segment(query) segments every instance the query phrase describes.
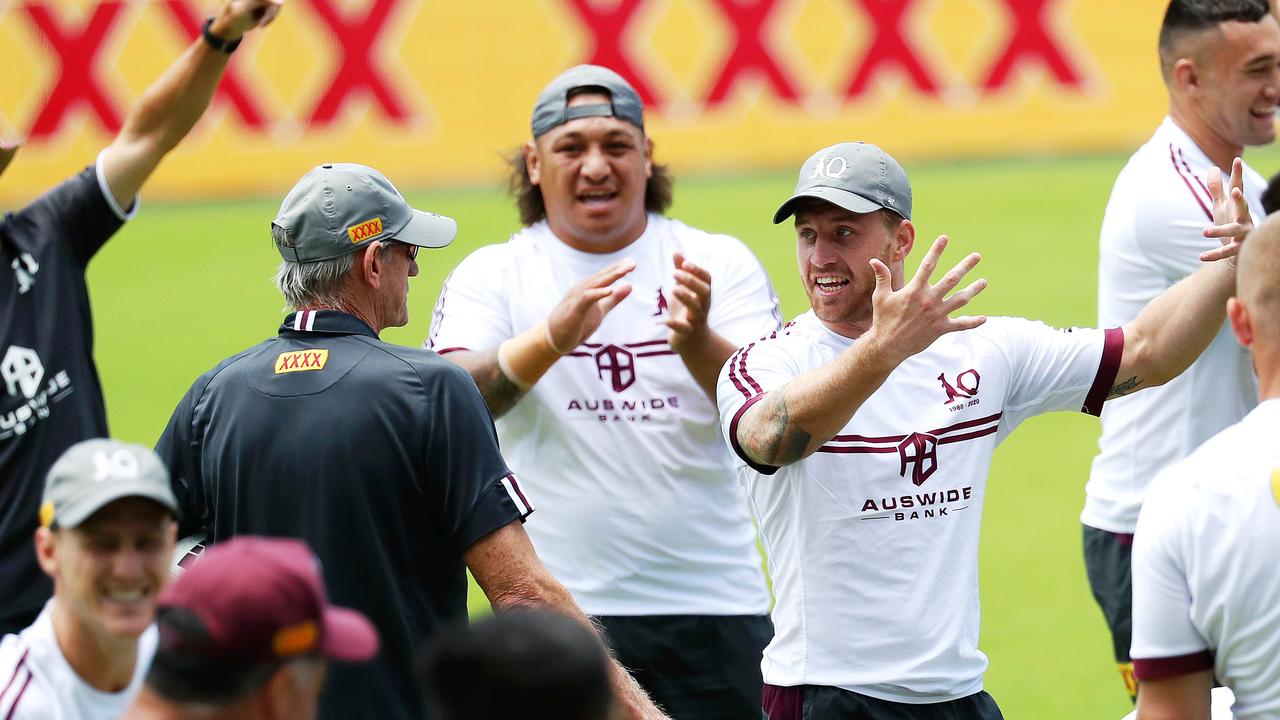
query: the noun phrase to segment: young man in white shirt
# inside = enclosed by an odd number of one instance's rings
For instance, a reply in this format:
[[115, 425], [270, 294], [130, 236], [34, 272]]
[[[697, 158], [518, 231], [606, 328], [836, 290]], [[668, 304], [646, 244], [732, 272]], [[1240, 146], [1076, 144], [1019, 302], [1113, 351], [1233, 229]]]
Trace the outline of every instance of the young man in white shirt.
[[778, 304], [762, 266], [739, 240], [698, 230], [663, 216], [671, 200], [671, 182], [664, 167], [655, 164], [639, 96], [619, 75], [602, 67], [583, 65], [560, 74], [539, 94], [532, 117], [532, 137], [514, 162], [512, 183], [525, 227], [507, 242], [478, 249], [454, 270], [441, 292], [427, 346], [470, 371], [494, 415], [506, 461], [539, 499], [539, 512], [526, 526], [540, 557], [588, 613], [599, 619], [619, 660], [675, 718], [742, 718], [758, 712], [760, 652], [771, 632], [767, 615], [769, 602], [746, 504], [718, 429], [714, 399], [716, 374], [733, 349], [779, 325]]
[[[1200, 233], [1209, 216], [1211, 200], [1203, 179], [1211, 167], [1225, 168], [1249, 146], [1270, 144], [1275, 139], [1274, 114], [1280, 91], [1280, 28], [1264, 0], [1172, 0], [1164, 16], [1159, 43], [1160, 62], [1169, 95], [1169, 113], [1150, 140], [1134, 154], [1116, 180], [1101, 227], [1098, 306], [1100, 327], [1129, 323], [1153, 298], [1198, 268], [1198, 254], [1218, 244]], [[1093, 462], [1082, 513], [1084, 556], [1090, 584], [1112, 635], [1114, 656], [1129, 693], [1135, 692], [1129, 655], [1131, 620], [1130, 552], [1137, 518], [1148, 484], [1160, 469], [1182, 458], [1214, 434], [1242, 418], [1256, 404], [1256, 382], [1247, 356], [1224, 325], [1201, 357], [1182, 375], [1156, 390], [1106, 404], [1098, 453]], [[1261, 175], [1244, 166], [1244, 192], [1254, 217], [1264, 216], [1260, 196], [1267, 184]]]
[[168, 569], [175, 542], [177, 502], [169, 486], [169, 475], [154, 452], [145, 447], [97, 438], [75, 444], [52, 466], [47, 478], [36, 537], [36, 553], [41, 568], [53, 579], [54, 594], [31, 626], [0, 641], [0, 716], [8, 720], [112, 720], [121, 717], [139, 689], [156, 648], [157, 637], [153, 623], [157, 599], [168, 579]]
[[[775, 213], [775, 223], [795, 215], [800, 271], [812, 309], [776, 333], [737, 351], [720, 374], [718, 397], [724, 433], [735, 451], [757, 515], [774, 582], [776, 635], [764, 653], [765, 707], [772, 720], [799, 718], [1000, 718], [1000, 711], [981, 685], [987, 660], [978, 648], [978, 537], [987, 475], [994, 447], [1027, 417], [1057, 409], [1098, 413], [1105, 399], [1164, 382], [1183, 370], [1215, 335], [1235, 274], [1226, 262], [1214, 262], [1156, 300], [1133, 322], [1121, 328], [1060, 330], [1019, 318], [950, 317], [986, 286], [981, 279], [948, 296], [980, 259], [972, 253], [932, 285], [929, 279], [948, 240], [941, 236], [930, 248], [910, 282], [903, 264], [915, 241], [910, 185], [899, 163], [873, 145], [848, 142], [819, 151], [802, 166], [795, 194]], [[1238, 250], [1234, 241], [1205, 259], [1225, 257]]]
[[1133, 643], [1131, 651], [1139, 681], [1138, 715], [1145, 720], [1202, 720], [1209, 717], [1210, 691], [1216, 678], [1234, 692], [1233, 714], [1239, 720], [1280, 717], [1280, 575], [1275, 558], [1280, 534], [1280, 396], [1280, 218], [1271, 218], [1250, 234], [1239, 257], [1237, 296], [1229, 300], [1228, 315], [1236, 339], [1249, 350], [1258, 374], [1261, 403], [1240, 422], [1219, 433], [1184, 460], [1163, 470], [1156, 478], [1140, 513], [1133, 551]]

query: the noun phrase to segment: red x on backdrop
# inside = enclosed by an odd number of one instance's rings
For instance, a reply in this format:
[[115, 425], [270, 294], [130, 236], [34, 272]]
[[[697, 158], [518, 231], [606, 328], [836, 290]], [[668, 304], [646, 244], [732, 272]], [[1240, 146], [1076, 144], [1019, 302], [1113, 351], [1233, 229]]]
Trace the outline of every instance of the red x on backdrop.
[[[843, 140], [872, 140], [904, 159], [1127, 149], [1143, 139], [1165, 108], [1154, 49], [1163, 0], [499, 0], [289, 0], [277, 24], [249, 38], [237, 52], [205, 121], [152, 179], [147, 195], [167, 197], [278, 195], [309, 167], [328, 159], [376, 164], [402, 185], [490, 182], [502, 172], [498, 155], [527, 138], [529, 110], [538, 90], [559, 70], [582, 61], [605, 64], [627, 76], [644, 98], [658, 157], [682, 172], [794, 167], [816, 147]], [[0, 43], [9, 50], [0, 79], [0, 137], [28, 141], [0, 188], [0, 201], [17, 202], [88, 163], [117, 130], [140, 92], [192, 41], [216, 0], [0, 0]]]

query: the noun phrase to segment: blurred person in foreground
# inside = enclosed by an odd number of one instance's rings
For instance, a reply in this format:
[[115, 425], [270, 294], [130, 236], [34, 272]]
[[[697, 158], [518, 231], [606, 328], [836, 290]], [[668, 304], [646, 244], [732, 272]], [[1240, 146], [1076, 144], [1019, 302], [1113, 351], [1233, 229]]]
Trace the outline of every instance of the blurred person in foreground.
[[[1098, 296], [1098, 325], [1117, 326], [1132, 321], [1152, 299], [1199, 268], [1199, 254], [1218, 244], [1200, 232], [1210, 218], [1212, 199], [1203, 178], [1212, 167], [1228, 168], [1247, 146], [1267, 145], [1275, 140], [1275, 112], [1280, 93], [1280, 25], [1268, 11], [1268, 0], [1174, 0], [1168, 4], [1159, 35], [1159, 62], [1169, 97], [1168, 114], [1149, 141], [1132, 156], [1116, 180], [1101, 227]], [[1109, 402], [1103, 412], [1099, 453], [1093, 460], [1081, 515], [1084, 558], [1090, 586], [1110, 631], [1115, 660], [1130, 696], [1136, 691], [1129, 657], [1132, 597], [1130, 575], [1131, 550], [1138, 514], [1150, 481], [1163, 467], [1182, 458], [1215, 433], [1240, 420], [1256, 404], [1257, 386], [1247, 353], [1238, 346], [1224, 323], [1204, 353], [1187, 371], [1160, 388]], [[1253, 216], [1262, 218], [1265, 179], [1246, 165], [1243, 169], [1243, 192]]]
[[[1134, 321], [1118, 328], [1061, 330], [1020, 318], [952, 317], [987, 285], [983, 279], [957, 289], [981, 258], [973, 253], [931, 282], [948, 239], [943, 235], [930, 246], [913, 278], [905, 275], [905, 261], [915, 242], [911, 187], [900, 164], [872, 144], [846, 143], [822, 149], [803, 164], [794, 194], [779, 207], [774, 222], [794, 218], [800, 276], [813, 308], [772, 336], [738, 350], [721, 371], [718, 393], [723, 431], [733, 447], [767, 546], [777, 602], [772, 614], [777, 633], [765, 652], [765, 708], [772, 720], [808, 718], [992, 719], [1002, 717], [994, 699], [982, 689], [987, 660], [979, 648], [978, 540], [990, 461], [997, 445], [1028, 418], [1051, 411], [1080, 411], [1097, 415], [1106, 399], [1165, 382], [1186, 368], [1215, 335], [1234, 285], [1234, 269], [1225, 259], [1237, 253], [1231, 204], [1219, 196], [1221, 223], [1205, 231], [1228, 238], [1199, 271], [1155, 299]], [[1231, 186], [1239, 191], [1240, 165], [1236, 163]], [[1222, 196], [1220, 177], [1213, 176], [1209, 186]]]
[[143, 688], [125, 717], [135, 720], [309, 720], [315, 718], [329, 662], [362, 663], [371, 660], [378, 652], [378, 634], [364, 614], [329, 604], [318, 561], [301, 540], [244, 536], [208, 549], [180, 575], [161, 596], [157, 613], [158, 646]]
[[[431, 351], [383, 343], [380, 331], [407, 324], [409, 280], [418, 274], [417, 252], [450, 244], [457, 230], [453, 219], [411, 208], [385, 175], [360, 164], [324, 164], [308, 172], [286, 196], [270, 230], [281, 259], [275, 282], [292, 311], [271, 339], [237, 353], [197, 379], [177, 407], [157, 447], [171, 471], [184, 516], [183, 537], [203, 528], [212, 544], [241, 533], [304, 538], [323, 563], [326, 582], [336, 603], [363, 611], [378, 629], [383, 651], [370, 665], [334, 667], [322, 695], [321, 718], [419, 718], [422, 706], [412, 668], [415, 650], [434, 629], [467, 615], [467, 568], [496, 609], [542, 605], [587, 621], [563, 587], [543, 568], [522, 526], [533, 507], [500, 454], [491, 416], [469, 375]], [[661, 716], [622, 668], [613, 666], [611, 677], [623, 706], [636, 718]]]
[[[76, 442], [109, 434], [102, 392], [93, 357], [93, 330], [85, 273], [88, 262], [138, 208], [138, 192], [166, 154], [183, 139], [206, 109], [232, 53], [246, 32], [273, 21], [283, 0], [226, 0], [204, 26], [204, 31], [132, 107], [117, 137], [99, 154], [94, 164], [31, 203], [0, 220], [0, 301], [7, 319], [0, 329], [0, 509], [0, 634], [17, 631], [31, 623], [51, 592], [51, 585], [35, 564], [32, 545], [42, 480], [55, 459]], [[0, 146], [0, 171], [7, 164], [17, 146]]]
[[487, 618], [469, 626], [459, 625], [438, 633], [423, 651], [420, 668], [428, 720], [607, 720], [610, 716], [611, 699], [608, 682], [607, 655], [599, 637], [571, 619], [544, 611], [514, 611]]
[[625, 79], [603, 67], [582, 64], [557, 76], [539, 93], [531, 117], [532, 137], [513, 160], [510, 184], [525, 227], [506, 242], [477, 249], [454, 270], [440, 293], [427, 345], [470, 372], [495, 417], [505, 457], [539, 497], [540, 509], [527, 528], [540, 556], [602, 627], [618, 659], [673, 717], [706, 720], [743, 718], [759, 711], [760, 653], [771, 632], [768, 595], [748, 511], [716, 424], [715, 379], [720, 367], [736, 347], [777, 328], [781, 316], [768, 277], [750, 250], [734, 237], [703, 232], [663, 215], [671, 201], [671, 177], [653, 158], [653, 142], [645, 132], [642, 101]]
[[1139, 685], [1137, 716], [1143, 720], [1203, 720], [1209, 717], [1210, 692], [1216, 680], [1234, 692], [1233, 714], [1237, 720], [1258, 720], [1280, 716], [1280, 574], [1275, 552], [1280, 545], [1280, 390], [1280, 218], [1271, 217], [1248, 235], [1239, 257], [1236, 295], [1228, 301], [1227, 314], [1236, 340], [1248, 350], [1257, 371], [1261, 403], [1240, 422], [1220, 432], [1186, 458], [1159, 473], [1140, 514], [1133, 550], [1134, 627], [1132, 653]]
[[32, 626], [0, 642], [0, 718], [7, 720], [114, 720], [120, 717], [139, 690], [156, 647], [156, 632], [153, 626], [157, 599], [169, 578], [168, 567], [175, 543], [177, 502], [170, 489], [168, 473], [151, 449], [114, 440], [94, 439], [75, 444], [58, 459], [48, 473], [35, 542], [39, 566], [53, 579], [54, 593]]

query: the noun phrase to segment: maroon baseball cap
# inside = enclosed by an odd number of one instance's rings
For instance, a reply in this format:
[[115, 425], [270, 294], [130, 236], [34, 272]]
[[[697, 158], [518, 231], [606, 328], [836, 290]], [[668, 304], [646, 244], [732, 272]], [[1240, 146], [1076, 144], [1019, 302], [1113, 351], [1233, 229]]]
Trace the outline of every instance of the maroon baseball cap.
[[[377, 630], [361, 612], [328, 605], [319, 562], [304, 542], [298, 540], [245, 536], [212, 546], [163, 592], [159, 600], [160, 651], [240, 666], [269, 665], [305, 656], [322, 657], [345, 662], [364, 662], [376, 656], [379, 645]], [[174, 613], [198, 622], [166, 622]]]

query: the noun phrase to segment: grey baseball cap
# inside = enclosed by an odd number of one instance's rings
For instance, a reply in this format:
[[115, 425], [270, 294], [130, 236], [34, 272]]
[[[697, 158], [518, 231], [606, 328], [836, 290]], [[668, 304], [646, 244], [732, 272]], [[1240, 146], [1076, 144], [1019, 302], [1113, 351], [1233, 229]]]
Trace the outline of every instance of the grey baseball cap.
[[[571, 120], [583, 117], [612, 116], [628, 122], [643, 130], [643, 104], [639, 95], [629, 83], [616, 72], [602, 66], [582, 64], [568, 69], [551, 81], [539, 94], [531, 118], [532, 135], [535, 139], [552, 129]], [[612, 102], [568, 107], [569, 95], [573, 90], [597, 87], [608, 92]]]
[[456, 234], [457, 226], [454, 219], [412, 208], [384, 175], [368, 166], [348, 163], [328, 163], [317, 166], [303, 176], [286, 196], [272, 224], [284, 230], [294, 245], [289, 247], [277, 241], [277, 249], [285, 260], [303, 263], [331, 259], [353, 252], [378, 240], [391, 240], [428, 248], [448, 246]]
[[128, 497], [141, 497], [155, 501], [175, 515], [179, 515], [178, 503], [170, 487], [169, 473], [155, 452], [144, 446], [108, 439], [91, 439], [75, 444], [60, 456], [48, 472], [40, 513], [40, 521], [42, 526], [77, 527], [96, 512], [114, 501]]
[[823, 200], [855, 213], [867, 213], [882, 209], [890, 210], [910, 220], [912, 207], [912, 191], [905, 172], [896, 160], [876, 146], [868, 143], [857, 142], [838, 144], [822, 149], [810, 157], [801, 168], [794, 194], [780, 206], [772, 219], [775, 224], [783, 222], [794, 213], [796, 204], [804, 198], [815, 198]]

